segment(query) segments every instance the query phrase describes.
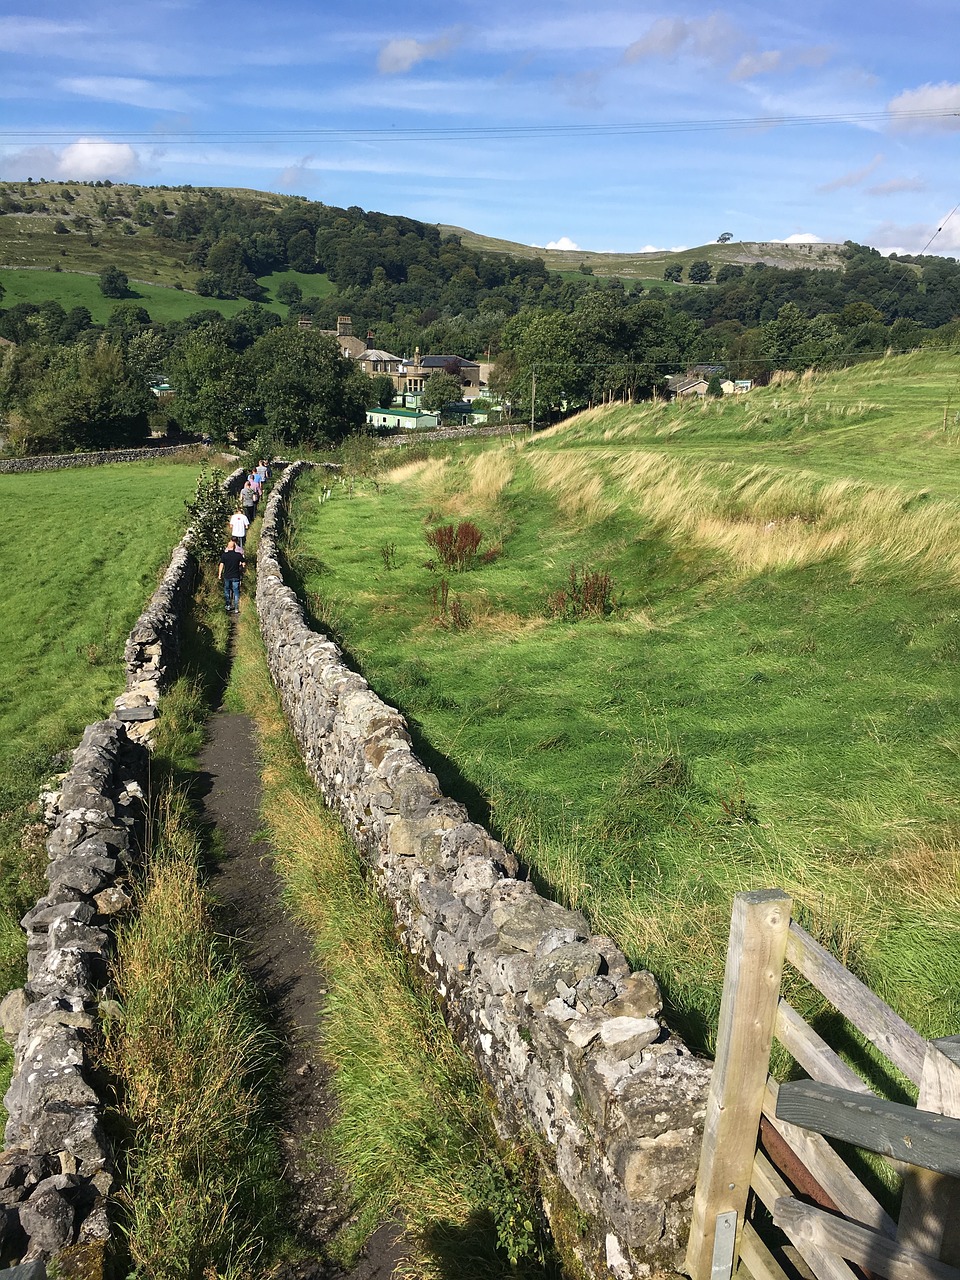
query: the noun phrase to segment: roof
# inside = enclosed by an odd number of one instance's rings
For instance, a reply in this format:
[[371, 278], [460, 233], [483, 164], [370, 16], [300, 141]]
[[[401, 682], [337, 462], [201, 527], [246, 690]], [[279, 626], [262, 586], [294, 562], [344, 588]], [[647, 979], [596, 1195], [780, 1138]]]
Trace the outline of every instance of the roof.
[[429, 413], [415, 409], [401, 408], [400, 407], [387, 409], [379, 408], [369, 409], [367, 413], [373, 415], [382, 414], [386, 416], [393, 416], [418, 419], [424, 417], [437, 417], [437, 413]]
[[450, 364], [454, 364], [460, 368], [469, 366], [479, 368], [478, 363], [459, 356], [443, 355], [421, 357], [420, 364], [422, 368], [443, 368]]
[[369, 348], [357, 358], [362, 361], [372, 360], [374, 361], [402, 363], [402, 358], [383, 350]]

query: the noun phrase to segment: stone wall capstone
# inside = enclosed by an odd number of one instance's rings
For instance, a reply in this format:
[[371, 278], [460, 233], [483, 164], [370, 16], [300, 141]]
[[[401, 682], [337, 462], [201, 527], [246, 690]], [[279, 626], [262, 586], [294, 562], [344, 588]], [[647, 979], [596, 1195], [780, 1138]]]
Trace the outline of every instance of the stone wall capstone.
[[442, 794], [436, 777], [415, 757], [405, 720], [344, 663], [337, 645], [308, 627], [299, 600], [284, 582], [279, 541], [287, 494], [306, 463], [291, 464], [268, 500], [259, 542], [257, 608], [271, 672], [309, 772], [329, 805], [339, 814], [394, 912], [404, 942], [440, 995], [449, 1020], [492, 1087], [505, 1131], [534, 1133], [543, 1157], [590, 1224], [579, 1251], [590, 1271], [629, 1279], [682, 1269], [710, 1068], [663, 1025], [659, 987], [650, 973], [633, 971], [612, 939], [594, 934], [584, 916], [542, 897], [521, 874], [515, 856], [470, 819], [463, 806]]

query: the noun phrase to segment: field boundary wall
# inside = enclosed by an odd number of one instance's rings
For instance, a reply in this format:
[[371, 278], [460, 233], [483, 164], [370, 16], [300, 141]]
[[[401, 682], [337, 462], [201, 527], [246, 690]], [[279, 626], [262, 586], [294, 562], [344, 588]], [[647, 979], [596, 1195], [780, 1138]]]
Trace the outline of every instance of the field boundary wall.
[[196, 443], [183, 445], [123, 450], [110, 450], [60, 455], [41, 455], [28, 457], [0, 459], [0, 474], [13, 474], [105, 465], [120, 462], [133, 462], [167, 457], [197, 449]]
[[[0, 1002], [0, 1026], [14, 1049], [14, 1074], [4, 1101], [9, 1116], [0, 1157], [0, 1253], [30, 1261], [69, 1256], [99, 1276], [111, 1233], [107, 1204], [116, 1187], [113, 1152], [100, 1124], [103, 1108], [95, 1068], [102, 1019], [118, 1011], [107, 997], [115, 921], [132, 906], [132, 883], [139, 874], [148, 801], [149, 745], [158, 721], [160, 695], [177, 673], [180, 655], [180, 627], [197, 571], [186, 531], [157, 588], [130, 633], [125, 648], [126, 686], [110, 719], [87, 726], [58, 789], [41, 796], [48, 833], [47, 892], [21, 921], [27, 935], [27, 982]], [[245, 472], [238, 468], [223, 483], [230, 494], [241, 488]]]
[[448, 797], [414, 753], [406, 722], [345, 661], [336, 643], [309, 628], [296, 594], [284, 582], [280, 540], [290, 488], [308, 463], [293, 463], [276, 483], [265, 512], [258, 550], [257, 608], [271, 672], [310, 774], [327, 803], [337, 812], [393, 910], [403, 942], [443, 1002], [448, 1021], [477, 1062], [495, 1097], [502, 1131], [532, 1138], [558, 1203], [572, 1201], [584, 1231], [576, 1250], [589, 1273], [626, 1279], [681, 1270], [689, 1225], [710, 1068], [663, 1025], [658, 984], [647, 971], [634, 972], [611, 938], [594, 935], [586, 918], [538, 894], [509, 851]]

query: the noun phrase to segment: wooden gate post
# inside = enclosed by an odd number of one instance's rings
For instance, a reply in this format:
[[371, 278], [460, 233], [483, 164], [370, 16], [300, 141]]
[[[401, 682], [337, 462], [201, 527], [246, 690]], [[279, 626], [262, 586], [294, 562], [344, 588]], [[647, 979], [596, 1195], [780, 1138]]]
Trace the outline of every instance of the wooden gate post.
[[[904, 1175], [904, 1183], [897, 1238], [899, 1242], [955, 1267], [960, 1266], [960, 1180], [915, 1167], [908, 1167]], [[960, 1119], [960, 1037], [951, 1037], [928, 1044], [917, 1104], [918, 1109]]]
[[704, 1135], [686, 1263], [691, 1280], [711, 1280], [718, 1215], [735, 1213], [738, 1250], [754, 1161], [793, 900], [780, 889], [739, 893], [734, 900], [720, 1014], [715, 1064], [707, 1097]]

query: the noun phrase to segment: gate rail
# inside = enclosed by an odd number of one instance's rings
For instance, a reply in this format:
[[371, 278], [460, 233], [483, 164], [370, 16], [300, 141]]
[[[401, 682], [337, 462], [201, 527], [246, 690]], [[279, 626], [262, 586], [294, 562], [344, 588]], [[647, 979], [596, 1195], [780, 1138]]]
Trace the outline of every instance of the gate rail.
[[[704, 1136], [686, 1265], [692, 1280], [728, 1280], [739, 1264], [756, 1280], [788, 1280], [780, 1249], [747, 1218], [751, 1190], [779, 1229], [816, 1280], [855, 1280], [864, 1273], [896, 1280], [960, 1280], [960, 1036], [928, 1043], [791, 918], [792, 899], [780, 889], [738, 894], [734, 901], [721, 1007], [716, 1058], [707, 1104]], [[917, 1107], [882, 1100], [781, 995], [784, 963], [790, 964], [919, 1090]], [[895, 1222], [828, 1141], [828, 1137], [892, 1158], [904, 1178], [899, 1222]], [[776, 1038], [810, 1079], [778, 1085], [769, 1072], [769, 1059]]]

